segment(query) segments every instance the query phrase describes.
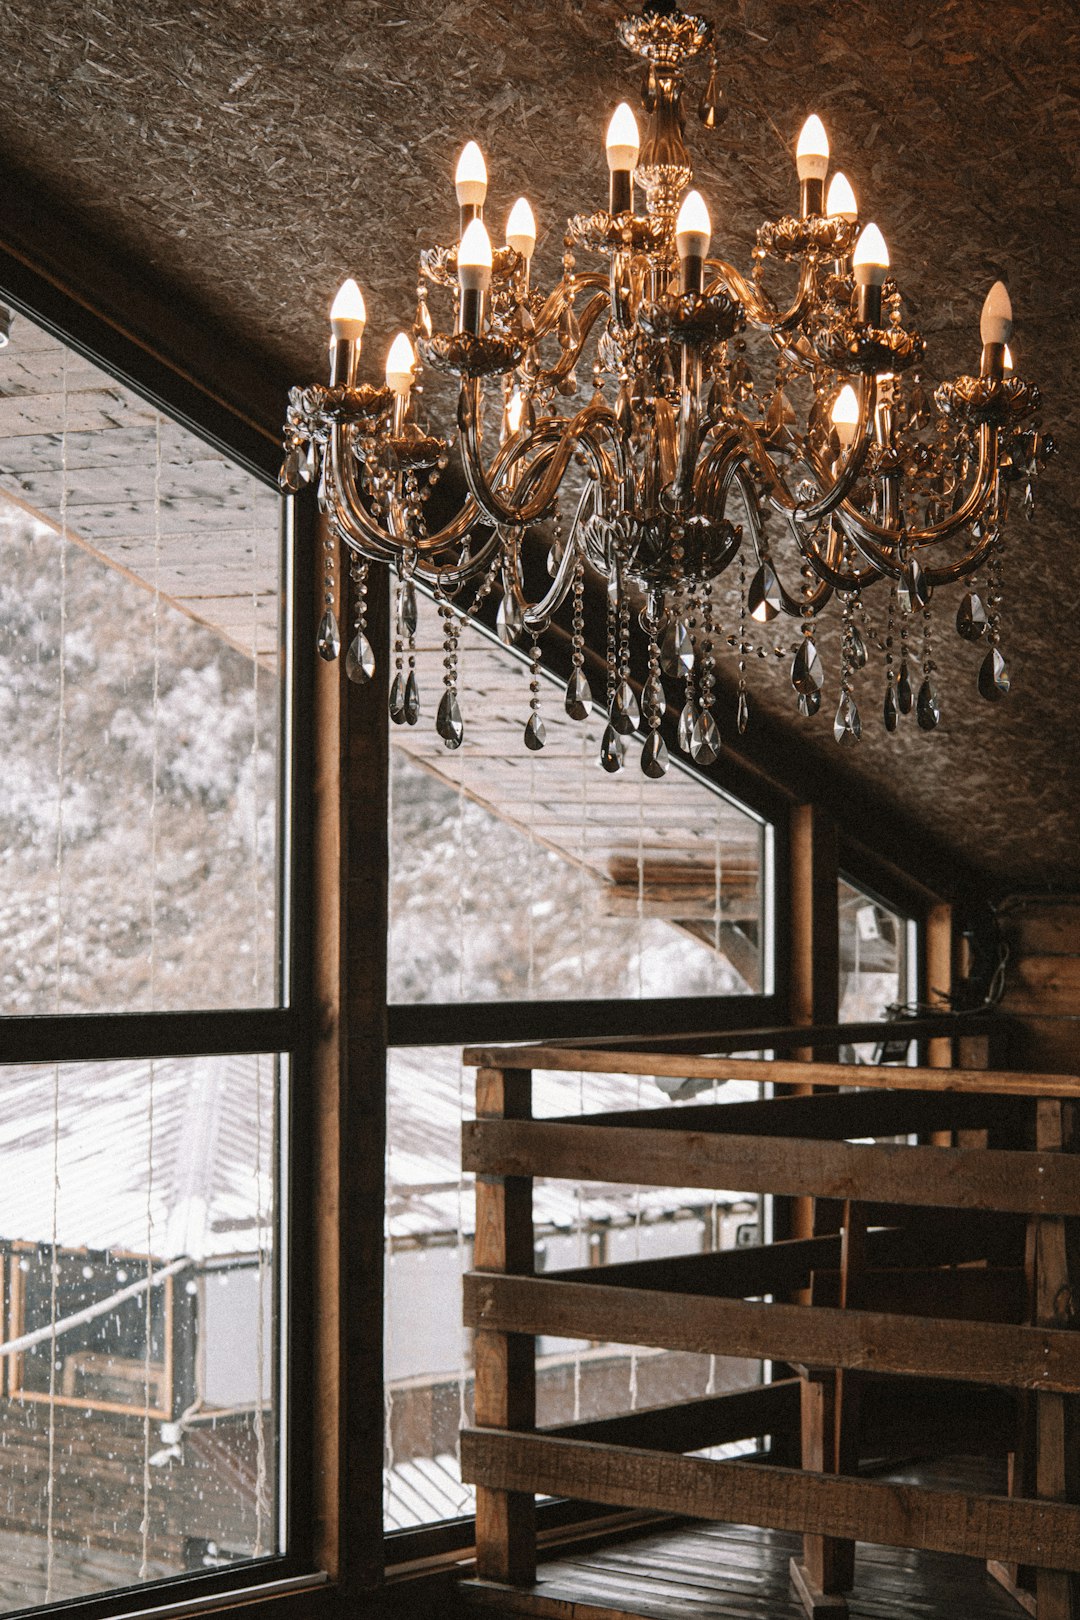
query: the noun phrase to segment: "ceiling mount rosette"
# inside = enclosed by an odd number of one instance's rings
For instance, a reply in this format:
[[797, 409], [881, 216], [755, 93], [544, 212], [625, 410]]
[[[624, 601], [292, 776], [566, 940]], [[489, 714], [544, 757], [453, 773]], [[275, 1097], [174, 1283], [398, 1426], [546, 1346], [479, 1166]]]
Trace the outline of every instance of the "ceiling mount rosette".
[[[894, 732], [910, 712], [929, 734], [945, 713], [935, 661], [939, 594], [957, 583], [966, 589], [954, 624], [963, 641], [981, 645], [975, 688], [992, 703], [1009, 691], [1002, 589], [1006, 521], [1034, 514], [1034, 481], [1055, 447], [1034, 419], [1039, 390], [1014, 372], [1010, 295], [996, 282], [983, 303], [977, 373], [937, 384], [924, 377], [925, 341], [907, 323], [882, 231], [863, 219], [850, 181], [830, 169], [829, 136], [812, 115], [795, 142], [798, 208], [759, 227], [749, 275], [717, 251], [706, 201], [695, 191], [683, 109], [689, 72], [711, 57], [698, 117], [707, 130], [721, 122], [711, 23], [658, 0], [616, 25], [620, 42], [648, 64], [639, 112], [621, 103], [606, 128], [607, 206], [594, 193], [566, 224], [561, 265], [547, 282], [534, 261], [540, 228], [526, 199], [513, 203], [502, 242], [492, 241], [485, 156], [469, 141], [455, 170], [459, 242], [421, 251], [413, 332], [394, 339], [383, 387], [358, 381], [366, 310], [357, 283], [348, 280], [333, 304], [330, 384], [292, 390], [286, 427], [283, 488], [314, 487], [328, 520], [325, 615], [318, 646], [327, 658], [340, 646], [337, 549], [345, 548], [356, 579], [355, 631], [364, 634], [369, 567], [388, 565], [397, 582], [391, 717], [413, 725], [424, 707], [412, 673], [418, 587], [438, 599], [446, 638], [446, 688], [438, 707], [448, 748], [468, 741], [455, 684], [461, 623], [499, 603], [498, 623], [531, 644], [527, 748], [544, 747], [539, 638], [559, 615], [584, 659], [582, 603], [588, 572], [607, 577], [610, 603], [606, 652], [612, 735], [640, 729], [644, 773], [662, 776], [669, 756], [659, 732], [680, 716], [669, 743], [713, 734], [721, 667], [730, 659], [740, 732], [747, 722], [746, 668], [754, 659], [786, 665], [799, 712], [824, 715], [845, 747], [859, 740], [855, 683], [880, 680], [885, 698], [862, 706]], [[422, 367], [458, 379], [455, 434], [427, 429], [419, 413]], [[841, 625], [833, 720], [817, 626], [825, 613]], [[646, 637], [650, 677], [631, 704], [631, 650], [639, 629]], [[548, 532], [547, 579], [540, 588], [523, 536], [540, 526]], [[431, 499], [453, 459], [457, 507]], [[566, 714], [580, 721], [589, 709], [572, 679]], [[600, 761], [609, 772], [623, 768], [622, 744]], [[687, 684], [666, 699], [661, 678]]]

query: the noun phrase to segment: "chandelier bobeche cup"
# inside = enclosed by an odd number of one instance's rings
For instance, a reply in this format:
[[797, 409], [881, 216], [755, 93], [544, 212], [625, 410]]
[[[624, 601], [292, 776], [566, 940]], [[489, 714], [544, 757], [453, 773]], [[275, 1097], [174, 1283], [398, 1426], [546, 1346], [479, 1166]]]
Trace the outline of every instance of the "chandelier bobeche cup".
[[[718, 757], [717, 662], [731, 656], [738, 676], [736, 729], [748, 726], [747, 665], [755, 658], [784, 660], [801, 713], [817, 713], [826, 683], [817, 620], [834, 603], [842, 624], [834, 734], [842, 744], [859, 740], [873, 653], [881, 663], [880, 713], [890, 733], [909, 712], [927, 732], [941, 721], [931, 600], [942, 586], [963, 583], [955, 627], [966, 640], [983, 643], [977, 690], [993, 702], [1010, 689], [1002, 641], [1003, 523], [1016, 485], [1028, 518], [1035, 508], [1031, 481], [1054, 447], [1033, 423], [1039, 391], [1012, 372], [1010, 296], [998, 281], [981, 311], [981, 370], [928, 391], [922, 376], [924, 340], [907, 326], [879, 227], [861, 223], [852, 185], [829, 169], [829, 141], [818, 117], [807, 118], [797, 142], [800, 212], [760, 226], [749, 279], [710, 252], [712, 230], [682, 131], [687, 64], [713, 48], [711, 24], [660, 1], [618, 23], [620, 41], [644, 61], [645, 140], [629, 105], [619, 105], [607, 128], [608, 207], [568, 220], [561, 280], [546, 294], [532, 278], [537, 222], [524, 197], [511, 208], [503, 246], [493, 247], [484, 216], [488, 173], [479, 147], [469, 141], [458, 163], [459, 242], [422, 251], [414, 332], [394, 338], [381, 387], [357, 381], [366, 310], [357, 284], [347, 280], [333, 303], [330, 382], [291, 391], [281, 483], [289, 492], [315, 482], [327, 523], [322, 657], [340, 653], [334, 570], [339, 542], [351, 561], [353, 612], [345, 667], [351, 680], [369, 682], [376, 666], [366, 631], [369, 564], [386, 563], [396, 576], [391, 719], [415, 725], [421, 711], [414, 664], [418, 585], [436, 599], [444, 630], [444, 685], [435, 726], [448, 749], [463, 742], [456, 658], [461, 628], [497, 592], [499, 635], [528, 645], [532, 689], [524, 742], [533, 751], [544, 747], [540, 637], [567, 603], [573, 647], [565, 710], [584, 721], [598, 700], [585, 673], [584, 602], [587, 569], [608, 580], [604, 768], [619, 771], [632, 733], [643, 732], [642, 771], [660, 777], [670, 763], [660, 725], [677, 690], [679, 747], [700, 765]], [[417, 414], [418, 361], [460, 381], [454, 438], [429, 432]], [[457, 514], [437, 528], [427, 522], [428, 501], [454, 454], [468, 489]], [[548, 588], [530, 600], [525, 573], [526, 530], [549, 525]], [[638, 695], [629, 677], [632, 621], [648, 640], [648, 675]], [[698, 113], [707, 129], [723, 121], [715, 58]], [[785, 266], [796, 287], [786, 308], [766, 288]], [[429, 306], [433, 294], [454, 314], [449, 330], [436, 329]]]

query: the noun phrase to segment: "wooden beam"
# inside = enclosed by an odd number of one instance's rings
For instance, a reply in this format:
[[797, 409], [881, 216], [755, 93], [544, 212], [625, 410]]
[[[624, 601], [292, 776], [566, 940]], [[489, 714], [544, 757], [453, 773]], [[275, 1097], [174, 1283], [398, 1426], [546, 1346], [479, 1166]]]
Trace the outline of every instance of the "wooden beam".
[[565, 1180], [608, 1180], [616, 1166], [619, 1180], [628, 1184], [771, 1192], [867, 1202], [1009, 1212], [1080, 1215], [1080, 1178], [1060, 1154], [1003, 1150], [922, 1148], [893, 1143], [869, 1144], [707, 1133], [669, 1128], [657, 1131], [605, 1126], [601, 1115], [589, 1123], [474, 1121], [463, 1126], [463, 1168], [478, 1174], [547, 1176]]
[[483, 1330], [540, 1334], [656, 1347], [739, 1358], [782, 1360], [790, 1364], [841, 1367], [1058, 1392], [1080, 1389], [1080, 1335], [1035, 1327], [953, 1321], [930, 1317], [715, 1298], [658, 1291], [471, 1273], [465, 1277], [465, 1324]]
[[[1034, 1073], [1022, 1071], [863, 1065], [856, 1066], [817, 1061], [809, 1073], [806, 1066], [787, 1060], [762, 1060], [692, 1054], [670, 1054], [583, 1046], [565, 1047], [538, 1045], [534, 1047], [468, 1047], [463, 1058], [470, 1067], [512, 1062], [531, 1063], [533, 1068], [554, 1071], [640, 1074], [716, 1080], [737, 1079], [793, 1085], [805, 1080], [815, 1085], [1002, 1094], [1034, 1098], [1051, 1097], [1080, 1099], [1080, 1073]], [[746, 1032], [756, 1038], [758, 1032]]]
[[504, 1489], [524, 1489], [717, 1521], [799, 1532], [809, 1522], [828, 1535], [986, 1559], [1017, 1560], [1034, 1549], [1049, 1567], [1080, 1570], [1080, 1510], [1072, 1505], [988, 1496], [811, 1473], [747, 1462], [723, 1462], [629, 1449], [620, 1450], [567, 1439], [467, 1429], [462, 1436], [462, 1477]]
[[799, 1379], [791, 1378], [664, 1406], [644, 1408], [609, 1418], [581, 1420], [540, 1430], [544, 1435], [672, 1452], [683, 1452], [745, 1439], [792, 1433], [798, 1426], [799, 1400]]

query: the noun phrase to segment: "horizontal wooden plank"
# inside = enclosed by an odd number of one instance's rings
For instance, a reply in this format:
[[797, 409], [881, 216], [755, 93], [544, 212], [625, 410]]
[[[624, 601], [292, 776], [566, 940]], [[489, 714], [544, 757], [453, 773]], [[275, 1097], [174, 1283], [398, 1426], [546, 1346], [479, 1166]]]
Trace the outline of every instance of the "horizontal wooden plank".
[[597, 1123], [609, 1128], [620, 1126], [796, 1137], [819, 1140], [887, 1137], [947, 1130], [991, 1128], [1010, 1131], [1017, 1139], [1032, 1116], [1032, 1099], [984, 1093], [889, 1091], [852, 1091], [804, 1096], [788, 1096], [734, 1103], [711, 1103], [616, 1110], [601, 1115], [566, 1115], [552, 1123]]
[[741, 1358], [763, 1358], [810, 1366], [839, 1367], [1061, 1392], [1080, 1391], [1080, 1334], [1035, 1327], [954, 1321], [924, 1316], [737, 1300], [615, 1286], [604, 1283], [567, 1283], [547, 1278], [471, 1273], [464, 1278], [464, 1319], [467, 1327], [611, 1342]]
[[[842, 1241], [838, 1234], [704, 1254], [690, 1254], [544, 1272], [548, 1280], [591, 1283], [601, 1280], [610, 1285], [656, 1289], [667, 1292], [713, 1294], [731, 1297], [758, 1297], [769, 1294], [785, 1294], [808, 1285], [811, 1273], [839, 1267]], [[936, 1210], [931, 1219], [869, 1232], [866, 1237], [866, 1265], [873, 1267], [953, 1266], [975, 1260], [1017, 1259], [1019, 1234], [1005, 1233], [981, 1217], [969, 1218], [965, 1213], [944, 1221]], [[907, 1212], [889, 1210], [890, 1219], [900, 1218]]]
[[1080, 903], [1063, 898], [1060, 902], [1045, 903], [1031, 902], [999, 916], [1001, 929], [1011, 948], [1013, 958], [1033, 954], [1065, 954], [1080, 955]]
[[[1030, 1097], [1080, 1097], [1080, 1074], [1038, 1073], [1015, 1071], [859, 1065], [822, 1062], [810, 1063], [656, 1051], [608, 1050], [579, 1046], [573, 1048], [520, 1046], [516, 1047], [467, 1047], [463, 1057], [466, 1065], [481, 1067], [513, 1066], [564, 1072], [626, 1073], [715, 1080], [740, 1079], [761, 1083], [838, 1086], [1000, 1094]], [[749, 1045], [752, 1032], [746, 1031], [741, 1044]]]
[[1005, 1150], [916, 1147], [894, 1143], [862, 1144], [619, 1126], [606, 1127], [604, 1116], [592, 1116], [589, 1124], [542, 1121], [467, 1121], [463, 1126], [463, 1169], [475, 1173], [753, 1192], [1009, 1212], [1080, 1215], [1080, 1175], [1067, 1154]]
[[799, 1425], [801, 1380], [791, 1378], [670, 1405], [645, 1408], [607, 1418], [582, 1420], [541, 1430], [545, 1434], [601, 1443], [680, 1452], [775, 1434], [796, 1432]]
[[618, 1450], [582, 1441], [476, 1429], [461, 1434], [462, 1478], [495, 1489], [566, 1495], [576, 1499], [789, 1531], [808, 1530], [831, 1536], [1011, 1562], [1031, 1562], [1043, 1567], [1080, 1570], [1080, 1507], [1056, 1502], [997, 1497], [820, 1474], [741, 1461], [715, 1461], [626, 1448]]

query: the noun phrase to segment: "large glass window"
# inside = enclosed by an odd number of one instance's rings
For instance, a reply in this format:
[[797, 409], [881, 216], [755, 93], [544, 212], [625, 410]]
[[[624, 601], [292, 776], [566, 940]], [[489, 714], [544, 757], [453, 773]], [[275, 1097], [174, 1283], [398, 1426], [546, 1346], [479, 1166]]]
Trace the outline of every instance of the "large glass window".
[[[917, 1000], [917, 930], [914, 921], [854, 883], [841, 879], [838, 888], [839, 920], [839, 1015], [841, 1022], [870, 1022], [883, 1020]], [[896, 1057], [873, 1043], [861, 1043], [842, 1049], [843, 1060], [857, 1062], [880, 1062], [883, 1057]]]
[[[42, 1038], [73, 1044], [70, 1061], [0, 1066], [0, 1612], [278, 1556], [284, 1548], [281, 1215], [289, 1054], [268, 1050], [209, 1057], [95, 1058], [52, 1015], [164, 1013], [205, 1012], [276, 1008], [283, 997], [283, 586], [279, 498], [273, 488], [231, 463], [22, 315], [16, 315], [0, 367], [0, 1016], [20, 1019], [20, 1051]], [[107, 1049], [122, 1052], [138, 1020], [112, 1020]], [[218, 1028], [216, 1051], [238, 1037]]]

